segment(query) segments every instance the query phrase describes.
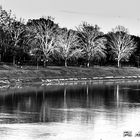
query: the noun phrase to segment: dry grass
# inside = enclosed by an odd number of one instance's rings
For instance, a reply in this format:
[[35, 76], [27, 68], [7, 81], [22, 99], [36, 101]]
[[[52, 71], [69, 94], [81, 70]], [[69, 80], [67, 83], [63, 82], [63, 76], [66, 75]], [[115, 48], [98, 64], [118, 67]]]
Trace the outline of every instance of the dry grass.
[[111, 67], [92, 67], [88, 68], [72, 67], [64, 68], [66, 67], [60, 67], [54, 66], [50, 67], [50, 66], [45, 68], [39, 67], [38, 71], [36, 68], [36, 67], [31, 66], [33, 67], [28, 66], [20, 68], [21, 67], [17, 67], [4, 65], [2, 66], [0, 66], [0, 79], [30, 79], [35, 78], [33, 79], [48, 78], [63, 78], [82, 77], [80, 78], [86, 77], [90, 77], [107, 76], [133, 76], [140, 75], [140, 69], [133, 67], [125, 67], [121, 68]]

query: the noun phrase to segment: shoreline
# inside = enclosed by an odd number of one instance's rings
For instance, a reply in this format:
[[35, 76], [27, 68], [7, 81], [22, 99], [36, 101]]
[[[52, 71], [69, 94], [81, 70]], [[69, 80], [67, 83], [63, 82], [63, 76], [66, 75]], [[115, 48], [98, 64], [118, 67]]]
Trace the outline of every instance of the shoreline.
[[107, 76], [105, 77], [87, 77], [81, 78], [83, 77], [73, 78], [45, 78], [47, 79], [43, 78], [38, 78], [34, 77], [36, 78], [20, 79], [21, 78], [17, 79], [13, 79], [3, 78], [1, 79], [0, 77], [0, 85], [19, 85], [26, 84], [39, 83], [44, 85], [47, 84], [45, 85], [50, 84], [57, 84], [55, 85], [64, 84], [66, 81], [66, 83], [79, 82], [92, 82], [96, 81], [97, 83], [97, 81], [112, 82], [110, 81], [114, 82], [120, 80], [133, 80], [131, 81], [136, 80], [140, 80], [140, 76]]
[[[107, 77], [103, 79], [102, 79], [98, 77], [100, 79], [89, 80], [90, 79], [86, 80], [84, 77], [84, 79], [75, 81], [71, 79], [70, 80], [66, 79], [65, 80], [61, 79], [58, 80], [62, 80], [58, 82], [58, 81], [55, 80], [57, 79], [52, 79], [48, 82], [43, 81], [43, 83], [41, 80], [37, 82], [38, 81], [34, 82], [33, 79], [29, 82], [23, 83], [25, 82], [21, 82], [9, 84], [0, 84], [0, 87], [1, 95], [8, 95], [12, 93], [18, 92], [19, 91], [23, 93], [26, 91], [39, 90], [41, 90], [47, 87], [48, 90], [55, 90], [59, 88], [70, 88], [74, 86], [78, 87], [85, 86], [103, 86], [126, 85], [135, 85], [139, 83], [140, 85], [140, 77], [134, 76], [129, 76], [126, 78], [123, 77], [121, 80], [120, 77], [115, 77], [114, 79], [111, 77]], [[54, 82], [53, 80], [54, 80], [56, 81]]]
[[63, 78], [52, 79], [48, 79], [44, 80], [42, 78], [41, 82], [44, 83], [57, 83], [72, 82], [79, 82], [84, 81], [88, 82], [95, 81], [108, 81], [123, 80], [140, 80], [140, 76], [108, 76], [104, 77], [95, 77], [81, 78], [65, 78], [61, 79]]
[[49, 84], [58, 84], [68, 82], [82, 82], [87, 81], [85, 82], [96, 81], [107, 81], [126, 80], [140, 80], [140, 70], [139, 68], [131, 67], [116, 68], [116, 67], [92, 67], [88, 68], [72, 67], [66, 67], [68, 68], [57, 66], [51, 66], [44, 68], [40, 67], [38, 70], [33, 67], [28, 66], [24, 67], [21, 69], [15, 68], [10, 66], [6, 66], [6, 70], [5, 68], [4, 70], [5, 66], [1, 66], [0, 73], [0, 85], [14, 85], [34, 83]]
[[[129, 76], [123, 77], [119, 76], [119, 77], [108, 76], [106, 77], [93, 77], [89, 79], [90, 78], [78, 78], [78, 81], [77, 78], [69, 78], [61, 79], [63, 78], [57, 79], [47, 79], [44, 81], [43, 81], [40, 79], [33, 79], [33, 78], [27, 81], [27, 79], [25, 80], [21, 80], [20, 78], [18, 82], [15, 81], [15, 79], [11, 79], [12, 82], [1, 84], [0, 82], [0, 87], [1, 95], [7, 95], [19, 91], [23, 93], [25, 92], [23, 91], [30, 91], [35, 90], [33, 91], [39, 90], [46, 89], [50, 90], [51, 89], [55, 90], [59, 88], [67, 88], [83, 86], [102, 86], [127, 85], [133, 85], [140, 84], [140, 76]], [[6, 78], [5, 80], [7, 80]]]

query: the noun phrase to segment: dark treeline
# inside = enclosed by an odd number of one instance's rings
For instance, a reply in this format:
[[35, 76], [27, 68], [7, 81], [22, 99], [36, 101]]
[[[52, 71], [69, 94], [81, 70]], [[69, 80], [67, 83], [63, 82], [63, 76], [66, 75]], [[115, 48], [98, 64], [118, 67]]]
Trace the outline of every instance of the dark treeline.
[[94, 66], [95, 65], [102, 65], [106, 66], [109, 65], [116, 66], [120, 67], [121, 65], [132, 66], [139, 66], [140, 56], [140, 37], [129, 34], [127, 29], [124, 27], [119, 25], [106, 34], [103, 33], [98, 25], [92, 25], [85, 22], [81, 23], [75, 30], [64, 28], [60, 28], [59, 25], [54, 22], [53, 18], [49, 17], [42, 17], [38, 19], [29, 19], [26, 24], [22, 19], [18, 20], [15, 16], [13, 16], [11, 11], [7, 11], [0, 7], [0, 63], [11, 63], [14, 65], [41, 65], [43, 66], [52, 65], [77, 66], [85, 66], [89, 67], [90, 65]]

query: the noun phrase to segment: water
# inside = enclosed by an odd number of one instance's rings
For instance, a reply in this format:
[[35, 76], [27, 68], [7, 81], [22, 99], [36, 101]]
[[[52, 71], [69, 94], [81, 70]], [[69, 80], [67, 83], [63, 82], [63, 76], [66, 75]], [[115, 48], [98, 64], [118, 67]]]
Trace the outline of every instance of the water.
[[[140, 131], [140, 82], [129, 82], [122, 82], [112, 83], [114, 82], [93, 83], [69, 85], [59, 85], [61, 86], [54, 85], [44, 86], [34, 85], [36, 86], [31, 85], [22, 87], [8, 88], [1, 88], [0, 91], [0, 140], [56, 140], [128, 140], [139, 139], [138, 134]], [[124, 136], [124, 134], [133, 134], [130, 136]]]

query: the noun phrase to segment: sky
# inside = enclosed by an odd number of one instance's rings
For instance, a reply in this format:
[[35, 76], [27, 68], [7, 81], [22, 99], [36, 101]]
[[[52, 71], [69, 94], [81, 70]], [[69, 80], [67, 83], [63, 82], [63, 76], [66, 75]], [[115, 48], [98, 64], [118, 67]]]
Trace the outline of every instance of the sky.
[[139, 9], [140, 4], [140, 0], [0, 0], [0, 4], [2, 5], [3, 9], [10, 10], [12, 10], [12, 13], [16, 15], [19, 19], [20, 17], [24, 18], [27, 22], [27, 19], [39, 18], [43, 16], [50, 16], [54, 18], [56, 23], [59, 23], [60, 27], [65, 27], [74, 29], [78, 26], [84, 21], [85, 21], [93, 25], [98, 24], [102, 31], [106, 33], [116, 26], [119, 25], [125, 26], [129, 31], [132, 34], [140, 36], [140, 7]]

